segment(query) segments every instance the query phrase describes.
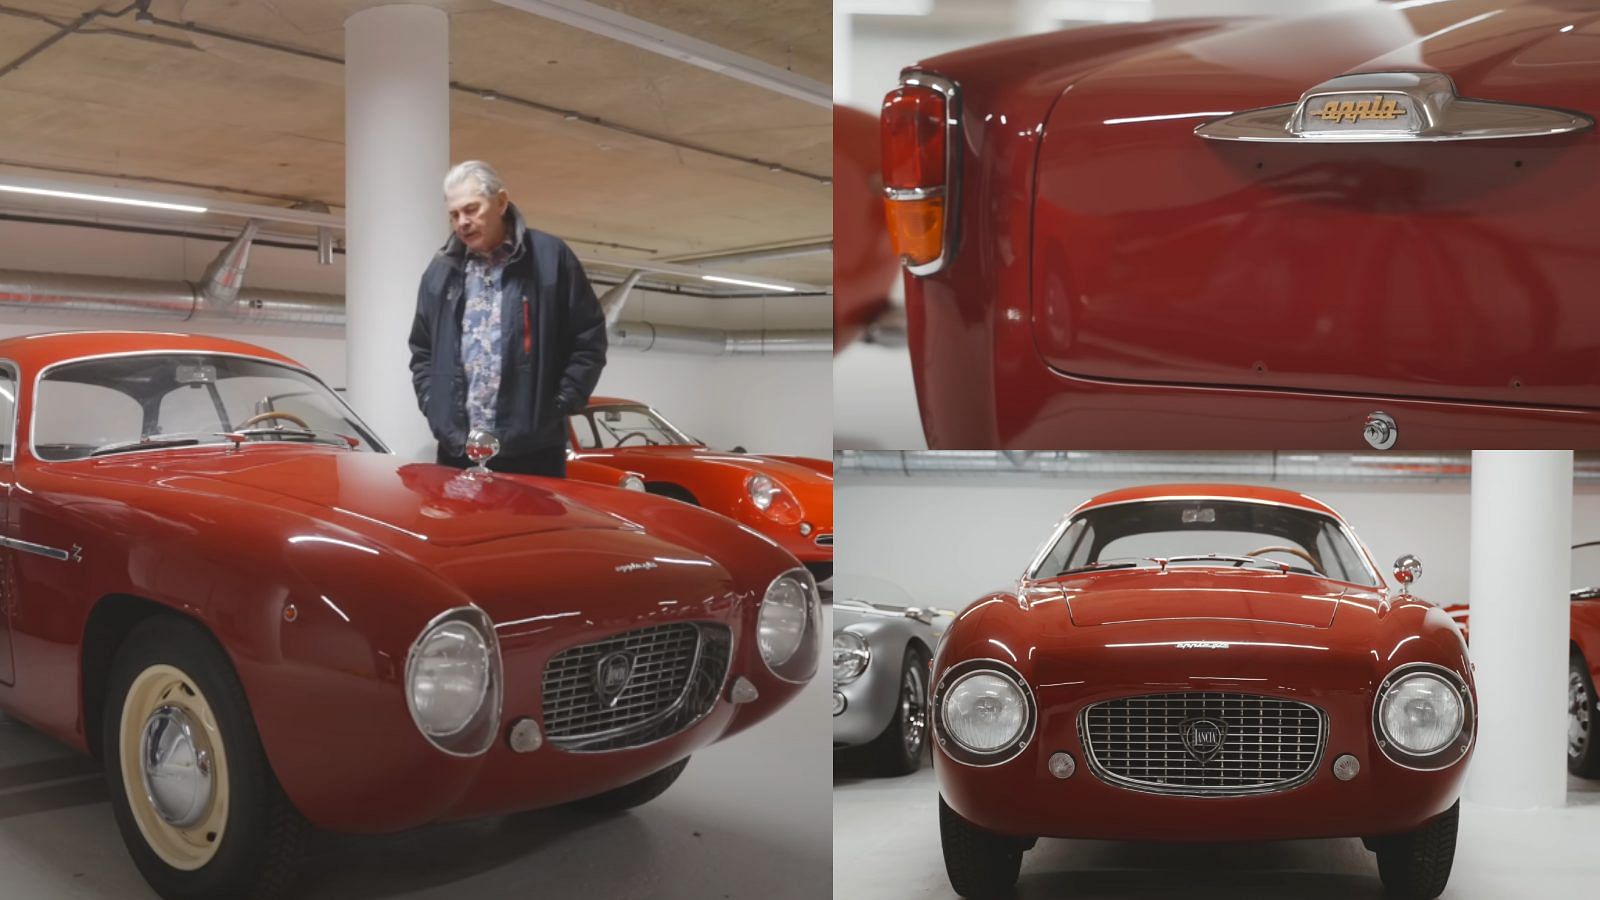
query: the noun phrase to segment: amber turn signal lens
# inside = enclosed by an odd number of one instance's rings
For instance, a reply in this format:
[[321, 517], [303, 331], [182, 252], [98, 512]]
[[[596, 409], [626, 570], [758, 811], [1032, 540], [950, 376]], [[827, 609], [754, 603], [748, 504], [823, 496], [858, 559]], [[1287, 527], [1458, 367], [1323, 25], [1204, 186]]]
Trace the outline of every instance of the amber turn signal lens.
[[943, 185], [945, 178], [945, 158], [946, 102], [944, 94], [929, 87], [906, 85], [886, 94], [882, 111], [882, 146], [884, 181], [886, 187], [892, 189], [928, 188]]
[[902, 200], [885, 199], [885, 211], [888, 229], [894, 250], [905, 264], [915, 266], [925, 265], [939, 258], [943, 248], [944, 220], [945, 205], [943, 196], [920, 199]]

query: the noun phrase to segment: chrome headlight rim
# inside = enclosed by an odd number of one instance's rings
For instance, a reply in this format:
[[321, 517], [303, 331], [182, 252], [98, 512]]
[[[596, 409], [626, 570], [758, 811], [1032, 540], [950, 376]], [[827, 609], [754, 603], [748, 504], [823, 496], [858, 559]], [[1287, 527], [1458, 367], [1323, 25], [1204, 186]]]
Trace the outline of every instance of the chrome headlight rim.
[[833, 639], [835, 657], [841, 651], [838, 645], [841, 638], [851, 639], [860, 646], [851, 647], [847, 650], [856, 661], [854, 673], [842, 679], [838, 678], [837, 671], [838, 660], [834, 660], [835, 670], [833, 684], [837, 687], [853, 683], [863, 676], [870, 664], [872, 656], [871, 642], [863, 635], [845, 628], [834, 631]]
[[[932, 700], [932, 720], [936, 742], [942, 752], [951, 759], [966, 766], [984, 768], [1002, 765], [1016, 759], [1031, 744], [1037, 729], [1037, 703], [1035, 695], [1027, 681], [1015, 667], [1002, 660], [990, 658], [972, 658], [948, 667], [941, 675]], [[996, 674], [1012, 682], [1023, 695], [1025, 723], [1016, 739], [995, 751], [983, 753], [969, 749], [948, 734], [944, 719], [944, 701], [949, 690], [970, 674]]]
[[[419, 734], [438, 750], [453, 757], [470, 758], [484, 755], [493, 746], [498, 733], [503, 704], [503, 663], [497, 635], [490, 617], [475, 603], [447, 610], [434, 617], [420, 630], [408, 651], [402, 688], [407, 709]], [[476, 630], [483, 641], [488, 654], [488, 669], [483, 694], [476, 709], [465, 725], [457, 731], [444, 735], [433, 735], [423, 723], [414, 703], [413, 682], [421, 648], [431, 634], [441, 626], [458, 622], [465, 623]]]
[[645, 480], [639, 474], [631, 472], [627, 472], [621, 480], [618, 485], [621, 489], [639, 492], [647, 492]]
[[[746, 495], [751, 504], [762, 517], [782, 525], [796, 525], [804, 519], [804, 510], [794, 492], [781, 480], [758, 470], [749, 474], [744, 481]], [[785, 515], [783, 508], [785, 500], [792, 515]]]
[[[1418, 772], [1437, 771], [1456, 765], [1465, 758], [1474, 743], [1476, 726], [1475, 710], [1469, 685], [1457, 672], [1443, 665], [1425, 662], [1413, 662], [1396, 667], [1381, 681], [1373, 696], [1371, 723], [1373, 738], [1386, 759], [1402, 768]], [[1459, 731], [1454, 738], [1432, 753], [1419, 754], [1408, 751], [1389, 736], [1382, 721], [1383, 703], [1389, 692], [1408, 677], [1423, 673], [1433, 675], [1455, 691], [1462, 708], [1462, 719]]]
[[[757, 605], [755, 619], [755, 652], [770, 674], [782, 681], [793, 684], [808, 683], [814, 670], [805, 665], [807, 652], [814, 657], [819, 652], [817, 634], [820, 622], [819, 612], [820, 598], [814, 577], [801, 565], [780, 573], [771, 580], [763, 593], [761, 603]], [[805, 624], [794, 651], [781, 662], [772, 663], [761, 650], [759, 632], [761, 611], [775, 586], [786, 578], [799, 581], [806, 596]], [[798, 675], [794, 674], [797, 670], [806, 674]]]

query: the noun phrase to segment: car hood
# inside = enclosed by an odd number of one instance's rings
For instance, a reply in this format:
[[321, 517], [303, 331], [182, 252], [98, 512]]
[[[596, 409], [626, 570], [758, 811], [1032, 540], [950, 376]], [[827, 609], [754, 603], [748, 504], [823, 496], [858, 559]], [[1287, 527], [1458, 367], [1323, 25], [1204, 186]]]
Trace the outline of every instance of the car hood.
[[1331, 628], [1343, 598], [1353, 590], [1351, 586], [1311, 576], [1289, 573], [1184, 568], [1161, 573], [1151, 570], [1106, 572], [1056, 581], [1073, 626], [1086, 627], [1191, 620], [1226, 620], [1317, 629]]
[[560, 480], [510, 475], [473, 479], [450, 467], [410, 462], [390, 454], [354, 452], [317, 447], [260, 445], [246, 445], [241, 451], [191, 448], [170, 452], [148, 452], [65, 464], [81, 477], [110, 480], [273, 505], [299, 504], [316, 508], [320, 517], [389, 541], [422, 541], [434, 546], [462, 546], [530, 534], [593, 529], [638, 530], [631, 521], [563, 496]]
[[1595, 131], [1511, 140], [1355, 145], [1242, 143], [1199, 139], [1195, 126], [1247, 110], [1294, 103], [1308, 90], [1334, 77], [1365, 73], [1436, 72], [1450, 76], [1461, 97], [1600, 115], [1594, 48], [1600, 37], [1600, 13], [1592, 3], [1563, 0], [1510, 4], [1493, 0], [1458, 0], [1449, 3], [1379, 4], [1307, 18], [1245, 22], [1124, 54], [1073, 80], [1045, 115], [1037, 165], [1033, 258], [1052, 262], [1034, 267], [1032, 325], [1038, 354], [1055, 369], [1078, 376], [1159, 383], [1423, 397], [1442, 400], [1596, 408], [1592, 359], [1600, 343], [1600, 318], [1592, 315], [1592, 268], [1574, 263], [1600, 255], [1600, 231], [1584, 228], [1600, 198], [1591, 170], [1600, 137]]

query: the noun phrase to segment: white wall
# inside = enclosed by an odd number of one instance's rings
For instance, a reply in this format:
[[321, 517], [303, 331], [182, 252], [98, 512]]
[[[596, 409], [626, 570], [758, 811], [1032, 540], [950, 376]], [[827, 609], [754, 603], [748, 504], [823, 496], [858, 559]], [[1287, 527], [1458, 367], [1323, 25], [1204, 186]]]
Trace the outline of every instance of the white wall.
[[[843, 471], [836, 482], [837, 577], [841, 592], [854, 575], [882, 578], [903, 587], [914, 603], [958, 610], [987, 591], [1013, 584], [1062, 515], [1082, 501], [1104, 491], [1140, 483], [1137, 479], [1120, 481], [1028, 476], [882, 476]], [[1470, 497], [1467, 479], [1444, 482], [1353, 483], [1296, 481], [1248, 481], [1303, 492], [1328, 503], [1349, 521], [1392, 586], [1391, 563], [1402, 553], [1415, 553], [1425, 566], [1416, 594], [1443, 604], [1467, 602]], [[1574, 541], [1600, 540], [1600, 484], [1580, 485], [1573, 500]]]
[[[826, 353], [720, 358], [613, 350], [598, 390], [649, 402], [675, 423], [720, 449], [740, 445], [755, 451], [827, 457], [831, 455], [831, 359]], [[85, 228], [0, 221], [0, 268], [172, 280], [196, 280], [222, 246], [222, 242]], [[185, 331], [234, 338], [265, 346], [296, 359], [335, 387], [345, 386], [345, 343], [342, 329], [285, 325], [265, 326], [142, 316], [70, 315], [0, 307], [0, 338], [57, 330], [110, 329]], [[721, 328], [824, 328], [831, 319], [826, 298], [764, 300], [689, 298], [637, 291], [623, 319], [648, 314], [653, 321]], [[343, 256], [327, 267], [317, 265], [313, 251], [259, 246], [252, 248], [247, 286], [342, 295], [344, 283]], [[412, 316], [414, 298], [410, 296], [395, 301], [396, 315]], [[410, 396], [409, 382], [394, 387]]]

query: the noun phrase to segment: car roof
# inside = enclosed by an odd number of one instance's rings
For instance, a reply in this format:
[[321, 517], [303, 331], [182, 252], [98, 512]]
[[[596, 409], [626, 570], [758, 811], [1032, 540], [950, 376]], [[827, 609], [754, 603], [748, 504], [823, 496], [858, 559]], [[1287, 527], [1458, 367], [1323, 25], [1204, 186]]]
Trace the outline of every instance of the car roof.
[[1343, 522], [1337, 512], [1322, 502], [1302, 493], [1279, 488], [1245, 485], [1210, 483], [1185, 483], [1181, 484], [1159, 484], [1119, 489], [1097, 495], [1073, 510], [1074, 515], [1093, 508], [1123, 503], [1164, 499], [1225, 499], [1276, 504], [1321, 513]]
[[34, 371], [61, 361], [84, 357], [129, 353], [171, 351], [237, 354], [286, 363], [302, 368], [298, 362], [286, 356], [249, 343], [210, 336], [168, 332], [126, 331], [77, 331], [27, 335], [0, 340], [0, 359], [10, 360], [27, 369]]

